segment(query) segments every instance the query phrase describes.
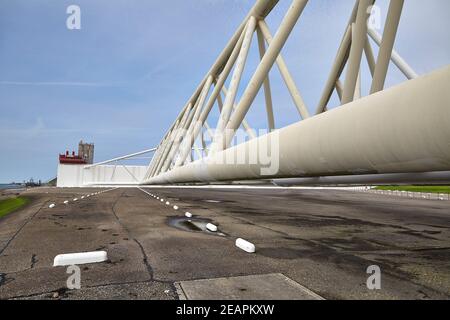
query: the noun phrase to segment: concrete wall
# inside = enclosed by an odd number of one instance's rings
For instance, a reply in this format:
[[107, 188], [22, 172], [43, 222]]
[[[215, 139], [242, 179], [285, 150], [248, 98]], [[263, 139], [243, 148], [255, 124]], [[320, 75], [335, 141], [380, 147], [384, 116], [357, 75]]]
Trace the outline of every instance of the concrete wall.
[[143, 179], [147, 169], [147, 166], [126, 166], [102, 165], [86, 169], [84, 165], [74, 165], [58, 164], [57, 181], [57, 187], [75, 187], [92, 186], [97, 184], [101, 185], [128, 184], [136, 184]]

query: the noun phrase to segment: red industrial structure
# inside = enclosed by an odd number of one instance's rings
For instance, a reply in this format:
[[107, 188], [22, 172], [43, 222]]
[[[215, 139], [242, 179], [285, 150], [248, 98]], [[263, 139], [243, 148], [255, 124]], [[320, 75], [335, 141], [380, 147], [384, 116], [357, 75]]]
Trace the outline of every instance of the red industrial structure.
[[60, 154], [59, 157], [59, 163], [62, 164], [76, 164], [80, 165], [85, 164], [91, 164], [93, 163], [94, 153], [94, 144], [90, 143], [84, 143], [82, 140], [79, 142], [78, 155], [76, 155], [74, 150], [70, 155], [68, 150], [65, 154]]
[[75, 153], [73, 150], [71, 156], [67, 150], [65, 154], [60, 154], [59, 157], [59, 163], [62, 164], [86, 164], [86, 162], [83, 158], [83, 157], [79, 155], [75, 155]]

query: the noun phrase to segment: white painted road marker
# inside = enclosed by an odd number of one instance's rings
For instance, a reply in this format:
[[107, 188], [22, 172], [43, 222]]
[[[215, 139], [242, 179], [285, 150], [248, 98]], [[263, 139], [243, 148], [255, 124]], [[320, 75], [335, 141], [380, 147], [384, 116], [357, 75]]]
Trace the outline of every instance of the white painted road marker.
[[218, 230], [217, 226], [211, 223], [208, 223], [206, 226], [207, 229], [212, 232], [216, 232]]
[[239, 238], [238, 238], [235, 243], [236, 246], [245, 251], [249, 253], [255, 253], [256, 250], [255, 245], [243, 239]]
[[107, 255], [106, 251], [95, 251], [93, 252], [74, 253], [68, 254], [63, 254], [57, 255], [54, 259], [53, 267], [59, 266], [76, 265], [92, 263], [107, 261]]
[[186, 217], [191, 218], [192, 216], [193, 215], [189, 212], [186, 212], [185, 215]]

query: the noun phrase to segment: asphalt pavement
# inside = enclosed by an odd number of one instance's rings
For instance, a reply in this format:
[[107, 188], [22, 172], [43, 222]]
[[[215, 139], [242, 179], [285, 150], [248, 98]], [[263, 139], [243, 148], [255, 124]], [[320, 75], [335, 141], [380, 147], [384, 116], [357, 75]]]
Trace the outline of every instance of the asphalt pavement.
[[[27, 207], [0, 219], [0, 299], [179, 299], [175, 284], [197, 280], [280, 274], [324, 299], [448, 299], [450, 295], [450, 202], [392, 197], [374, 194], [335, 190], [183, 188], [149, 188], [118, 188], [81, 200], [81, 196], [106, 189], [37, 188], [24, 192], [33, 199]], [[66, 289], [67, 272], [65, 267], [51, 267], [57, 254], [103, 250], [108, 252], [109, 261], [81, 266], [81, 290]], [[381, 290], [368, 290], [366, 283], [368, 277], [367, 268], [373, 265], [379, 266], [381, 273]], [[256, 246], [256, 253], [248, 253], [234, 246], [237, 238], [248, 240]], [[201, 227], [209, 222], [218, 226], [218, 232], [210, 232]], [[184, 219], [185, 211], [193, 214], [193, 219]], [[155, 199], [148, 194], [153, 194], [165, 200]], [[252, 298], [247, 291], [245, 298]], [[54, 202], [55, 208], [48, 208]]]

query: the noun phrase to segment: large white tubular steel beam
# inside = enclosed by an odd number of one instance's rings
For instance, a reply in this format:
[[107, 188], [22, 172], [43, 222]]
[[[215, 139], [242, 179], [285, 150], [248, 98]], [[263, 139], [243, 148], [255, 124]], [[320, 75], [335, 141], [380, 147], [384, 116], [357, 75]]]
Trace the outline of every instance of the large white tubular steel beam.
[[[255, 17], [258, 19], [262, 19], [266, 17], [277, 3], [280, 0], [258, 0], [244, 20], [231, 38], [228, 43], [204, 78], [199, 85], [186, 106], [177, 119], [181, 118], [184, 111], [189, 103], [194, 103], [200, 94], [209, 76], [211, 75], [215, 78], [219, 76], [224, 68], [239, 40], [250, 18]], [[148, 169], [147, 176], [152, 176], [158, 173], [161, 168], [159, 165], [163, 162], [162, 158], [166, 159], [167, 155], [166, 150], [167, 146], [172, 144], [166, 142], [158, 147], [164, 149], [160, 152], [158, 152], [158, 157]], [[187, 157], [191, 151], [194, 141], [185, 151]], [[167, 133], [164, 137], [169, 137], [171, 133]], [[177, 165], [181, 165], [185, 161], [180, 161]], [[172, 130], [175, 124], [174, 124], [168, 132]]]
[[369, 68], [372, 77], [373, 77], [375, 72], [375, 68], [376, 64], [374, 54], [369, 40], [369, 36], [367, 36], [366, 44], [365, 45], [364, 50], [366, 58]]
[[269, 134], [271, 141], [279, 141], [277, 153], [272, 153], [273, 161], [278, 161], [278, 170], [272, 175], [261, 177], [262, 164], [226, 164], [221, 160], [236, 154], [248, 154], [248, 150], [258, 150], [257, 146], [263, 143], [267, 136], [260, 137], [218, 153], [205, 161], [197, 161], [144, 181], [148, 184], [168, 184], [202, 182], [300, 177], [346, 175], [403, 173], [442, 171], [450, 171], [450, 89], [450, 66], [432, 73], [360, 99], [325, 113], [278, 130]]
[[198, 110], [201, 106], [200, 105], [206, 94], [205, 90], [209, 90], [212, 82], [212, 77], [209, 75], [201, 90], [196, 98], [195, 103], [193, 100], [189, 105], [191, 106], [193, 103], [193, 108], [188, 108], [189, 112], [184, 114], [180, 124], [173, 133], [169, 142], [164, 150], [164, 152], [156, 169], [152, 174], [152, 176], [158, 174], [166, 168], [166, 166], [169, 166], [172, 159], [178, 148], [181, 139], [184, 132], [190, 127], [193, 120], [196, 114], [198, 114]]
[[[352, 25], [356, 18], [360, 0], [356, 0], [350, 17], [342, 39], [329, 76], [327, 81], [323, 92], [318, 105], [316, 109], [316, 114], [319, 114], [325, 111], [336, 84], [343, 70], [349, 54], [349, 49], [351, 44], [352, 38]], [[342, 102], [342, 92], [340, 99]]]
[[[400, 55], [395, 49], [393, 49], [391, 59], [392, 61], [399, 69], [409, 80], [417, 78], [419, 76], [408, 64]], [[382, 41], [382, 37], [381, 36], [378, 32], [374, 30], [369, 28], [368, 31], [369, 35], [378, 46], [381, 46]]]
[[221, 73], [218, 77], [215, 87], [208, 101], [199, 118], [198, 122], [191, 126], [187, 132], [184, 140], [180, 148], [180, 153], [179, 158], [175, 161], [175, 166], [179, 166], [183, 164], [191, 152], [191, 149], [200, 132], [216, 100], [220, 99], [219, 106], [222, 104], [220, 95], [221, 89], [224, 85], [226, 79], [231, 71], [240, 51], [241, 46], [244, 39], [244, 31], [239, 38], [234, 49], [233, 50]]
[[[378, 175], [408, 179], [415, 173], [439, 171], [450, 172], [450, 121], [449, 117], [450, 95], [446, 88], [450, 85], [449, 67], [420, 78], [393, 48], [405, 0], [391, 0], [384, 29], [383, 36], [368, 27], [368, 20], [374, 0], [356, 0], [328, 78], [316, 109], [316, 116], [311, 117], [281, 53], [282, 49], [305, 7], [308, 0], [291, 0], [291, 5], [273, 37], [264, 19], [277, 4], [279, 0], [257, 0], [255, 4], [197, 88], [160, 143], [142, 182], [146, 184], [170, 184], [282, 179], [299, 179], [305, 183], [329, 181], [367, 181]], [[275, 124], [269, 74], [275, 62], [302, 119], [296, 124], [274, 131]], [[257, 137], [245, 118], [263, 85], [269, 134]], [[260, 62], [247, 84], [240, 99], [237, 98], [243, 73], [255, 30], [257, 34]], [[383, 91], [391, 60], [411, 81]], [[367, 61], [372, 82], [368, 97], [363, 97], [361, 82], [366, 79], [361, 69], [363, 54]], [[216, 102], [219, 106], [220, 116], [214, 133], [207, 121]], [[251, 140], [234, 146], [234, 137], [239, 126], [243, 126]], [[330, 111], [330, 99], [336, 89], [341, 107]], [[370, 38], [380, 47], [376, 58], [372, 49]], [[205, 140], [205, 128], [213, 142], [209, 146]], [[229, 90], [224, 85], [232, 72]], [[193, 149], [201, 159], [193, 162]], [[266, 162], [268, 156], [272, 162], [268, 171]], [[266, 147], [262, 156], [260, 147]], [[196, 145], [200, 138], [201, 148]], [[223, 102], [221, 92], [226, 94]]]
[[385, 25], [384, 32], [381, 44], [377, 62], [375, 68], [371, 89], [370, 94], [383, 90], [389, 65], [391, 58], [395, 40], [400, 20], [402, 10], [404, 2], [404, 0], [391, 0], [388, 13], [387, 20]]
[[119, 157], [104, 161], [100, 162], [90, 165], [84, 167], [84, 169], [88, 169], [101, 165], [112, 163], [117, 161], [124, 160], [131, 158], [133, 158], [137, 156], [153, 152], [157, 150], [157, 148], [153, 148], [149, 149], [134, 153]]
[[155, 157], [152, 161], [147, 172], [146, 176], [153, 176], [154, 173], [158, 167], [162, 159], [167, 148], [168, 148], [169, 142], [172, 138], [173, 133], [173, 129], [171, 129], [166, 135], [166, 136], [162, 141], [162, 142], [158, 148], [157, 153], [156, 151]]
[[[266, 107], [268, 126], [269, 131], [271, 131], [275, 129], [275, 123], [273, 109], [273, 104], [271, 92], [270, 79], [268, 74], [264, 82], [264, 91]], [[264, 56], [266, 51], [266, 46], [264, 37], [259, 27], [258, 29], [257, 27], [258, 48], [259, 46], [260, 59], [263, 59]]]
[[161, 168], [164, 164], [170, 151], [171, 151], [174, 143], [179, 135], [181, 129], [186, 126], [186, 120], [192, 119], [194, 112], [191, 108], [191, 102], [180, 120], [177, 120], [175, 127], [172, 129], [162, 147], [162, 151], [157, 163], [152, 170], [152, 176], [160, 172]]
[[188, 120], [188, 124], [184, 126], [181, 130], [178, 130], [175, 140], [170, 151], [163, 167], [161, 171], [164, 172], [168, 169], [171, 163], [173, 158], [178, 151], [182, 136], [188, 128], [196, 124], [206, 98], [212, 84], [213, 78], [212, 76], [209, 76], [202, 91], [196, 106], [192, 113], [192, 117]]
[[256, 23], [256, 18], [251, 16], [247, 25], [242, 45], [231, 80], [229, 89], [226, 95], [223, 107], [216, 129], [214, 140], [211, 149], [211, 153], [213, 154], [217, 151], [223, 150], [222, 146], [218, 144], [221, 138], [229, 120], [233, 109], [237, 93], [244, 69], [248, 55], [253, 35], [255, 31]]
[[359, 74], [361, 61], [365, 43], [367, 40], [367, 21], [369, 16], [368, 9], [371, 4], [371, 0], [360, 0], [356, 19], [356, 23], [352, 24], [352, 43], [350, 51], [350, 55], [348, 61], [347, 72], [344, 85], [344, 90], [342, 100], [343, 104], [353, 101], [357, 79]]
[[187, 132], [178, 158], [175, 163], [175, 167], [181, 166], [185, 161], [191, 152], [192, 147], [199, 134], [201, 129], [209, 114], [213, 105], [220, 94], [221, 89], [225, 82], [240, 52], [241, 47], [244, 40], [246, 26], [251, 17], [254, 17], [258, 19], [264, 19], [278, 2], [280, 0], [259, 0], [252, 9], [231, 40], [224, 51], [209, 72], [209, 74], [213, 74], [217, 81], [216, 86], [207, 103], [197, 123]]
[[[249, 124], [248, 123], [246, 119], [244, 118], [242, 122], [242, 126], [251, 139], [255, 138], [256, 136], [255, 132], [253, 130]], [[222, 88], [222, 90], [226, 96], [227, 93], [227, 90], [225, 86], [225, 84]], [[236, 108], [236, 105], [233, 106], [233, 112]]]
[[348, 58], [348, 54], [352, 39], [352, 27], [348, 26], [345, 33], [333, 65], [331, 72], [327, 81], [322, 95], [316, 110], [316, 115], [324, 112], [329, 101], [336, 84], [336, 82], [344, 69], [344, 65]]
[[297, 185], [308, 186], [352, 185], [368, 186], [369, 185], [389, 185], [396, 184], [394, 185], [429, 184], [450, 184], [450, 171], [445, 171], [443, 172], [404, 173], [384, 174], [376, 174], [344, 176], [315, 177], [307, 178], [276, 179], [271, 181], [276, 185], [283, 186], [293, 186]]
[[[288, 68], [282, 55], [280, 54], [276, 60], [277, 65], [283, 79], [288, 89], [296, 107], [300, 115], [304, 120], [310, 117], [308, 110], [302, 97]], [[259, 28], [269, 46], [272, 42], [273, 38], [267, 25], [265, 21], [261, 20], [259, 23]]]
[[278, 30], [256, 70], [242, 96], [240, 101], [227, 126], [224, 134], [219, 145], [224, 146], [224, 150], [229, 146], [234, 136], [236, 130], [238, 129], [262, 85], [269, 72], [280, 53], [282, 48], [304, 9], [308, 1], [306, 0], [294, 0], [284, 18]]
[[174, 132], [179, 127], [183, 127], [184, 123], [191, 111], [192, 107], [192, 103], [189, 101], [183, 109], [172, 126], [166, 134], [159, 146], [153, 158], [148, 167], [147, 172], [145, 176], [147, 178], [153, 176], [159, 167], [166, 153], [166, 149], [168, 149], [171, 145]]

